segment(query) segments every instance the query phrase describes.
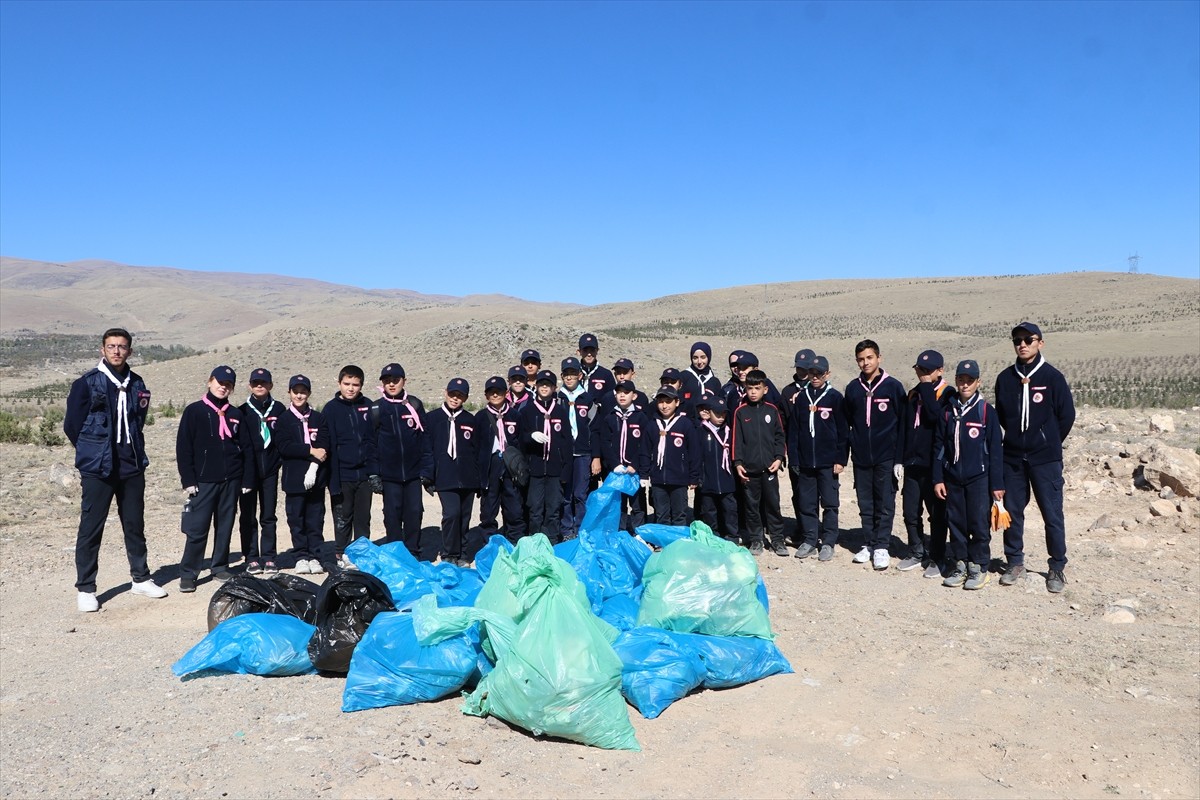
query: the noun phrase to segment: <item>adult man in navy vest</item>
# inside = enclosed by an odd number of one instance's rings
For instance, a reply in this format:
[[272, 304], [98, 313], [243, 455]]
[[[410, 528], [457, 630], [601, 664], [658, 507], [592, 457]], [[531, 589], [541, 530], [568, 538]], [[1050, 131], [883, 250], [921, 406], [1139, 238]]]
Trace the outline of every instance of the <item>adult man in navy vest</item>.
[[75, 463], [81, 477], [82, 495], [81, 512], [76, 545], [78, 609], [83, 612], [95, 612], [100, 608], [95, 594], [99, 552], [106, 519], [114, 497], [117, 502], [132, 579], [132, 593], [153, 598], [165, 597], [167, 593], [150, 578], [144, 529], [144, 472], [148, 464], [142, 432], [151, 396], [142, 378], [130, 369], [127, 362], [132, 352], [132, 337], [126, 329], [111, 328], [102, 335], [101, 362], [74, 382], [68, 397], [63, 430], [76, 449]]

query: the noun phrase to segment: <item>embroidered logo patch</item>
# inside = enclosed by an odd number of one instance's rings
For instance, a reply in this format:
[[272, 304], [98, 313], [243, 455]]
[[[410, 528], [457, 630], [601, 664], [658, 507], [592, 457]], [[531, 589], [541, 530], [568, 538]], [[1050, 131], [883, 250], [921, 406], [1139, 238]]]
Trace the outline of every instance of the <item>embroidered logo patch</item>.
[[1032, 401], [1035, 403], [1040, 403], [1044, 400], [1044, 395], [1040, 392], [1035, 392], [1032, 396]]
[[980, 428], [969, 428], [969, 431], [968, 431], [970, 438], [978, 438], [980, 435]]

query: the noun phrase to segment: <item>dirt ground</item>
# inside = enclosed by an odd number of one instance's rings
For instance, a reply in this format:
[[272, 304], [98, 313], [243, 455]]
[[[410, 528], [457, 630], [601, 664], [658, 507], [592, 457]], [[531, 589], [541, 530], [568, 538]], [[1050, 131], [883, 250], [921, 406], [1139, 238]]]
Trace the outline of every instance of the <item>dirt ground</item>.
[[[843, 545], [831, 564], [764, 554], [759, 560], [771, 597], [771, 622], [796, 673], [729, 690], [694, 693], [651, 721], [629, 709], [643, 752], [615, 752], [537, 738], [499, 722], [460, 714], [458, 700], [343, 714], [341, 678], [224, 676], [180, 682], [169, 666], [204, 635], [207, 603], [216, 585], [207, 579], [192, 596], [177, 593], [180, 494], [173, 463], [174, 419], [147, 428], [151, 460], [147, 493], [147, 524], [152, 569], [171, 595], [161, 601], [132, 596], [114, 507], [101, 557], [99, 614], [75, 611], [73, 550], [79, 487], [69, 448], [0, 447], [0, 795], [6, 798], [209, 797], [301, 798], [532, 797], [946, 797], [1200, 797], [1200, 545], [1195, 498], [1163, 517], [1145, 513], [1157, 494], [1134, 487], [1119, 465], [1148, 445], [1147, 413], [1084, 410], [1069, 443], [1067, 512], [1070, 562], [1064, 594], [1046, 593], [1043, 532], [1034, 508], [1026, 539], [1028, 565], [1040, 572], [1011, 588], [993, 583], [978, 593], [947, 589], [915, 572], [878, 572], [850, 562], [859, 522], [849, 477], [842, 482]], [[1200, 425], [1196, 411], [1175, 414], [1174, 444], [1194, 450]], [[897, 519], [893, 553], [902, 555], [903, 523]], [[437, 502], [427, 501], [426, 526], [437, 523]]]

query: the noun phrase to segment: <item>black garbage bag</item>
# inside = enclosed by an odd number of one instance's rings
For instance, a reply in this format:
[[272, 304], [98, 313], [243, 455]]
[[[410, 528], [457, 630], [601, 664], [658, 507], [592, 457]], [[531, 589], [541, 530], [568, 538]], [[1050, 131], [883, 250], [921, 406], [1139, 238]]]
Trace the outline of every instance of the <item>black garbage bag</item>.
[[219, 623], [235, 616], [251, 613], [273, 613], [293, 616], [313, 625], [316, 617], [316, 600], [319, 588], [316, 583], [291, 575], [281, 573], [269, 578], [264, 578], [247, 574], [239, 574], [227, 581], [213, 594], [208, 607], [208, 627], [210, 631]]
[[390, 591], [385, 583], [374, 576], [358, 570], [346, 570], [329, 577], [321, 587], [316, 599], [316, 630], [308, 645], [308, 652], [314, 666], [321, 671], [347, 674], [354, 648], [362, 638], [368, 626], [377, 614], [388, 611], [396, 611]]

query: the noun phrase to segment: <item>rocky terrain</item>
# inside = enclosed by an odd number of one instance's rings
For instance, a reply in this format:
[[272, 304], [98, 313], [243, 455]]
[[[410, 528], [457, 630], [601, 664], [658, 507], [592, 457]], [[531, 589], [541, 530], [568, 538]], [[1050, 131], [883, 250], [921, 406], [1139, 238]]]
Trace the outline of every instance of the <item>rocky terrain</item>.
[[[1068, 585], [1060, 596], [1046, 593], [1041, 521], [1031, 507], [1026, 542], [1030, 575], [1020, 585], [967, 592], [947, 589], [915, 572], [874, 572], [849, 560], [857, 541], [857, 512], [849, 479], [842, 484], [843, 546], [830, 564], [764, 555], [758, 559], [770, 593], [772, 624], [796, 673], [729, 690], [692, 694], [652, 721], [631, 712], [643, 752], [613, 752], [536, 738], [499, 722], [462, 715], [456, 701], [342, 714], [340, 678], [223, 676], [180, 682], [169, 666], [203, 636], [211, 580], [190, 596], [177, 593], [180, 494], [173, 462], [175, 420], [160, 417], [148, 430], [147, 524], [152, 568], [171, 596], [155, 601], [132, 596], [114, 508], [101, 558], [99, 614], [75, 612], [73, 546], [79, 499], [70, 449], [0, 444], [0, 795], [7, 798], [122, 797], [186, 798], [647, 797], [1105, 797], [1192, 798], [1200, 796], [1200, 436], [1200, 413], [1082, 409], [1067, 448]], [[437, 524], [438, 504], [427, 499], [426, 526]]]

